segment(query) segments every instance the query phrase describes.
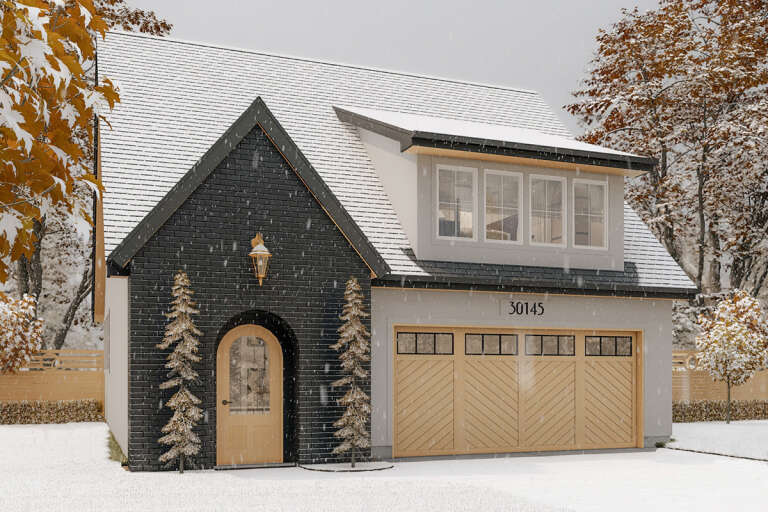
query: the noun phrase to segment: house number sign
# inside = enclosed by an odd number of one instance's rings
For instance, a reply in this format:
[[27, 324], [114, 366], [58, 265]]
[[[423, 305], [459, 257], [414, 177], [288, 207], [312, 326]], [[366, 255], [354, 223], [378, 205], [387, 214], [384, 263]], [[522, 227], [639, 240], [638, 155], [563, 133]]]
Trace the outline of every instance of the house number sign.
[[508, 303], [508, 315], [513, 316], [540, 316], [544, 314], [545, 309], [542, 302], [534, 302], [510, 300]]

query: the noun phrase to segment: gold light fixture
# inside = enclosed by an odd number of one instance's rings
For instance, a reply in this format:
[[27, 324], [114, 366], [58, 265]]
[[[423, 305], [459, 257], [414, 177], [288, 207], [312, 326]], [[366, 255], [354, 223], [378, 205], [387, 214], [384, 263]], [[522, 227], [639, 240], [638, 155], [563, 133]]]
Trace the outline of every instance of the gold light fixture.
[[252, 249], [249, 255], [252, 260], [255, 275], [258, 279], [261, 287], [264, 278], [266, 277], [269, 261], [272, 255], [266, 247], [261, 233], [259, 233], [251, 240]]

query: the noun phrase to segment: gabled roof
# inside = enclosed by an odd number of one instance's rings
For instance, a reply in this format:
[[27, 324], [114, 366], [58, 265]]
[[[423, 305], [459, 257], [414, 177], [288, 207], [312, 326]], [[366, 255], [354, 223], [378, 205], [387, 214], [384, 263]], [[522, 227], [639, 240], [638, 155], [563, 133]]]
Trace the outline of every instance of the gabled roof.
[[[129, 235], [185, 175], [215, 146], [257, 98], [261, 98], [282, 130], [285, 142], [274, 139], [279, 150], [284, 152], [292, 140], [297, 152], [329, 191], [328, 201], [338, 201], [339, 211], [331, 214], [338, 225], [343, 211], [362, 234], [358, 239], [342, 228], [372, 269], [376, 264], [359, 249], [367, 243], [387, 266], [380, 278], [440, 280], [455, 273], [478, 277], [498, 274], [499, 269], [470, 264], [436, 264], [415, 259], [407, 238], [354, 125], [339, 120], [333, 106], [379, 110], [530, 130], [567, 139], [572, 137], [536, 92], [301, 59], [133, 34], [109, 33], [99, 47], [99, 75], [114, 80], [120, 88], [121, 102], [108, 117], [112, 129], [101, 130], [102, 178], [107, 191], [104, 197], [105, 248], [113, 262], [130, 257], [129, 245], [148, 236], [141, 226], [136, 234]], [[625, 273], [599, 272], [593, 279], [573, 281], [578, 287], [608, 286], [622, 280], [635, 290], [662, 288], [671, 292], [691, 293], [696, 288], [632, 211], [625, 208]], [[521, 276], [510, 272], [501, 281], [511, 285]]]
[[535, 92], [299, 59], [134, 34], [110, 33], [99, 45], [99, 75], [115, 80], [120, 89], [121, 101], [107, 119], [113, 127], [101, 130], [103, 178], [108, 190], [105, 196], [105, 248], [108, 255], [250, 105], [256, 97], [261, 97], [312, 165], [386, 261], [405, 260], [400, 249], [408, 244], [396, 215], [353, 125], [339, 121], [333, 109], [334, 104], [375, 108], [516, 126], [569, 137], [569, 133]]
[[400, 142], [402, 152], [414, 146], [425, 145], [431, 147], [462, 148], [466, 151], [497, 154], [554, 161], [648, 172], [655, 164], [654, 159], [614, 150], [576, 140], [571, 137], [545, 133], [530, 129], [482, 122], [478, 122], [355, 107], [333, 106], [340, 120], [391, 138]]
[[241, 141], [249, 133], [257, 126], [262, 129], [313, 195], [374, 273], [379, 276], [389, 273], [389, 268], [325, 183], [272, 114], [261, 98], [257, 98], [226, 131], [120, 243], [110, 254], [110, 261], [124, 268], [141, 248], [205, 180]]

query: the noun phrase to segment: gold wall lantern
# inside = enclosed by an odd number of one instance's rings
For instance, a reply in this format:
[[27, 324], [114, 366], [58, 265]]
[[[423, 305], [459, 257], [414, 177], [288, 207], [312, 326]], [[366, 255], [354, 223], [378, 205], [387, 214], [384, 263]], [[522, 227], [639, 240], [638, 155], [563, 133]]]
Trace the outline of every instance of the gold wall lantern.
[[252, 260], [255, 275], [258, 279], [261, 287], [264, 278], [266, 277], [269, 261], [272, 255], [266, 247], [261, 233], [259, 233], [251, 240], [252, 249], [249, 255]]

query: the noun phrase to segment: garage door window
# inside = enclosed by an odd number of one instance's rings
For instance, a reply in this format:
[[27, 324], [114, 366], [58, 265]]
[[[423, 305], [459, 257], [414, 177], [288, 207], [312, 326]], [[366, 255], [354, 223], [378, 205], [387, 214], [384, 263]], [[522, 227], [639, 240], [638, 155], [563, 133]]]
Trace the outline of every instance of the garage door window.
[[575, 336], [569, 335], [526, 335], [525, 349], [527, 355], [560, 356], [575, 356]]
[[587, 336], [585, 339], [585, 354], [588, 356], [611, 356], [632, 357], [632, 336]]
[[404, 354], [441, 355], [453, 355], [453, 333], [413, 333], [401, 332], [397, 334], [397, 354]]
[[465, 334], [465, 355], [517, 355], [518, 351], [517, 347], [518, 343], [518, 338], [516, 334]]

